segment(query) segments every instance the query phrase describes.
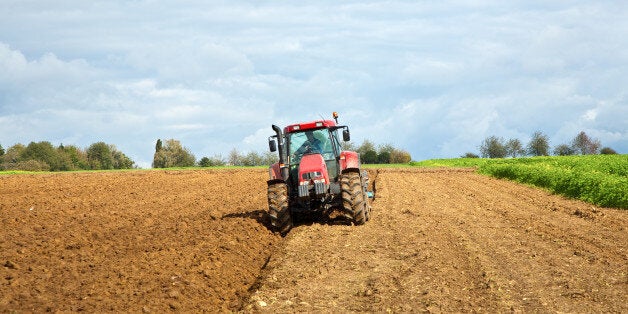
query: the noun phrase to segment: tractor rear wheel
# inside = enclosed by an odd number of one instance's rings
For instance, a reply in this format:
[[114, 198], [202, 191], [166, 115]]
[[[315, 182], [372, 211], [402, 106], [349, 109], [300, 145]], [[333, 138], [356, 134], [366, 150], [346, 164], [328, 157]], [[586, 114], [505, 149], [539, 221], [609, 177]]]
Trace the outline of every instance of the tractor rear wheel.
[[273, 227], [283, 235], [287, 234], [293, 225], [291, 214], [289, 207], [288, 190], [286, 183], [282, 182], [272, 183], [268, 185], [268, 200], [270, 221]]
[[347, 214], [352, 217], [353, 221], [356, 225], [361, 225], [365, 223], [366, 219], [366, 214], [367, 198], [363, 190], [361, 177], [359, 173], [353, 172], [343, 173], [340, 181], [343, 206]]

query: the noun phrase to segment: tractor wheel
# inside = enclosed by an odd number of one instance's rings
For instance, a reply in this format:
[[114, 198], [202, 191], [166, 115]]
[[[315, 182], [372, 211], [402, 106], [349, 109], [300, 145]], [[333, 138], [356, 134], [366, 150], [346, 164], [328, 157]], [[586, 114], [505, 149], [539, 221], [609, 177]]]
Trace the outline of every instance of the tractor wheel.
[[269, 214], [272, 226], [283, 235], [287, 234], [293, 225], [290, 209], [289, 210], [288, 192], [287, 185], [282, 182], [269, 184], [268, 189], [268, 196]]
[[356, 225], [361, 225], [365, 223], [366, 219], [366, 213], [367, 199], [362, 187], [362, 180], [359, 173], [351, 172], [342, 175], [340, 181], [343, 206], [345, 210], [353, 220]]

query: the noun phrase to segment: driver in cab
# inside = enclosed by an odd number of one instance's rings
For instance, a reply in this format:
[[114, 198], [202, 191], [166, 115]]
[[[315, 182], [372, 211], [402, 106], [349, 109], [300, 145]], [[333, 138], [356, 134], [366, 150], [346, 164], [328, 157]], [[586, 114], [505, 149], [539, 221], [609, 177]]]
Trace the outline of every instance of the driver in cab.
[[322, 152], [322, 142], [314, 136], [313, 132], [309, 131], [311, 132], [305, 132], [307, 139], [296, 152], [298, 155], [315, 152], [318, 153]]

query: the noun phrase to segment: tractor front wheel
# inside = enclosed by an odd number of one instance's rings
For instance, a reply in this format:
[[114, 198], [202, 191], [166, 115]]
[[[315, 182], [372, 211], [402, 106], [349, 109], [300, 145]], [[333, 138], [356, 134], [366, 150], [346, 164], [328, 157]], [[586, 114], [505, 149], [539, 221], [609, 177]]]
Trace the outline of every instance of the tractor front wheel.
[[293, 226], [293, 223], [289, 207], [288, 190], [286, 183], [282, 182], [275, 183], [269, 183], [268, 188], [268, 200], [270, 221], [273, 227], [283, 235], [287, 234]]

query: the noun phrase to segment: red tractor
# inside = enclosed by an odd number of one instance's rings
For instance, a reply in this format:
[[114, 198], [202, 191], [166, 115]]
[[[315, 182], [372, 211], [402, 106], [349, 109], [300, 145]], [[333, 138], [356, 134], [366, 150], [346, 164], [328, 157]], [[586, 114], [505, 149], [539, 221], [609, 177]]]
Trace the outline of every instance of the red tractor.
[[370, 217], [371, 206], [368, 198], [373, 195], [368, 190], [369, 181], [367, 172], [362, 170], [358, 153], [350, 151], [342, 151], [338, 131], [342, 129], [342, 141], [350, 141], [350, 134], [347, 126], [337, 125], [338, 114], [334, 112], [334, 120], [319, 120], [310, 122], [288, 125], [282, 131], [280, 127], [272, 125], [275, 135], [269, 137], [269, 147], [271, 152], [278, 151], [280, 161], [269, 167], [268, 193], [269, 215], [274, 228], [285, 235], [293, 226], [293, 217], [300, 213], [316, 213], [329, 214], [337, 210], [356, 225], [363, 225]]

